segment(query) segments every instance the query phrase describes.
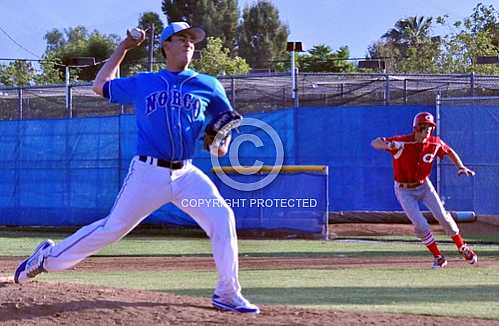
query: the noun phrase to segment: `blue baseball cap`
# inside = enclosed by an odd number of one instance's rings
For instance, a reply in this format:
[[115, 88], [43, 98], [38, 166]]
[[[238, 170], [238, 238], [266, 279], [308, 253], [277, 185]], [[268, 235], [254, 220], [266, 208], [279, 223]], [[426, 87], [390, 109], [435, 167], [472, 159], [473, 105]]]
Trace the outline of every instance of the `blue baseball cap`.
[[160, 39], [160, 43], [162, 43], [172, 36], [180, 32], [188, 33], [192, 37], [193, 43], [197, 43], [201, 41], [205, 38], [206, 34], [204, 30], [200, 28], [196, 27], [191, 27], [188, 23], [184, 22], [172, 22], [165, 28], [161, 34]]

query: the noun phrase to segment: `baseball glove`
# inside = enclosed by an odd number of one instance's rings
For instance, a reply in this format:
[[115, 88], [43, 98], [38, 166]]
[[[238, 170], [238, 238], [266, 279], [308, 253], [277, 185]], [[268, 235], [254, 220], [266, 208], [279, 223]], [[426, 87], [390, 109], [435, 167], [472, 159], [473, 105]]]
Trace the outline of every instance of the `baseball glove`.
[[205, 129], [204, 138], [204, 148], [209, 151], [213, 148], [218, 148], [222, 144], [233, 129], [238, 127], [241, 123], [242, 117], [238, 112], [234, 111], [228, 111], [220, 114], [211, 120], [208, 124]]

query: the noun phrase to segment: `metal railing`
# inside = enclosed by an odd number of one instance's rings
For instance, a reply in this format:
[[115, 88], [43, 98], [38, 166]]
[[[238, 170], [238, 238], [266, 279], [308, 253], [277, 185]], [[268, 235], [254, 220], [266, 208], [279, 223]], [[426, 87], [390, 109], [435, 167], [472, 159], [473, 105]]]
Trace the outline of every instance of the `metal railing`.
[[[296, 73], [296, 81], [298, 98], [293, 99], [293, 85], [290, 73], [266, 73], [237, 76], [225, 76], [219, 77], [234, 107], [243, 113], [268, 111], [286, 107], [365, 105], [416, 104], [434, 104], [436, 95], [447, 96], [499, 96], [499, 76], [492, 76], [472, 74], [409, 74], [319, 73]], [[133, 107], [112, 104], [92, 91], [91, 83], [80, 83], [76, 84], [20, 87], [0, 87], [0, 120], [66, 118], [133, 113]]]

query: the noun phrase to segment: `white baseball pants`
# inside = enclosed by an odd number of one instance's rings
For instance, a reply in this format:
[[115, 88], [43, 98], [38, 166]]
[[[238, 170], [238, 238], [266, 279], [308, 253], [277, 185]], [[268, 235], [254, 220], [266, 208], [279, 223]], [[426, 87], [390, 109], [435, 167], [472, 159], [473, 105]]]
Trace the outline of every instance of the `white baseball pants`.
[[[218, 274], [218, 282], [214, 292], [220, 296], [229, 296], [240, 293], [241, 288], [238, 279], [238, 248], [234, 214], [232, 210], [224, 201], [214, 184], [201, 170], [189, 163], [181, 169], [175, 170], [156, 166], [140, 161], [134, 156], [120, 192], [109, 215], [105, 218], [83, 227], [73, 234], [55, 245], [46, 259], [44, 266], [48, 272], [61, 271], [72, 267], [87, 257], [96, 253], [105, 246], [121, 239], [133, 229], [150, 214], [165, 204], [171, 202], [191, 216], [207, 234], [211, 241], [213, 254]], [[198, 204], [200, 199], [220, 203], [217, 205], [190, 205], [189, 202]]]

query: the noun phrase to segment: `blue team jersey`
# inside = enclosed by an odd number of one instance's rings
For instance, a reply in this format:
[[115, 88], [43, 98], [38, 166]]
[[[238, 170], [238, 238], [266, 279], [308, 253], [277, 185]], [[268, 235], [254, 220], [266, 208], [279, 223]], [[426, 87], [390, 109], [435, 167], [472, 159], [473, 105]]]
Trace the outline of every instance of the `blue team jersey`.
[[207, 115], [214, 116], [233, 109], [221, 84], [216, 78], [188, 69], [178, 73], [162, 70], [156, 73], [140, 73], [131, 77], [114, 79], [106, 83], [104, 93], [112, 103], [134, 105], [138, 132], [137, 155], [145, 155], [167, 160], [183, 160], [193, 158], [195, 143], [201, 131]]

